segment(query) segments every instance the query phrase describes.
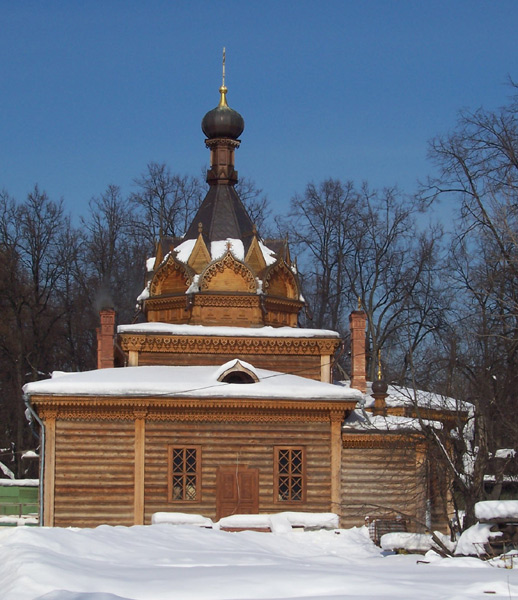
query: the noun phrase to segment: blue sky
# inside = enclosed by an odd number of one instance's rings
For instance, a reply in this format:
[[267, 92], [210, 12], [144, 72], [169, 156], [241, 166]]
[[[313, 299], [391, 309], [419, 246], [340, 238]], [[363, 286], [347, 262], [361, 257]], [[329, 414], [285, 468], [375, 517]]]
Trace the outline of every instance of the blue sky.
[[511, 0], [487, 1], [305, 1], [153, 1], [109, 0], [0, 2], [2, 28], [0, 72], [0, 186], [21, 201], [36, 183], [54, 199], [63, 198], [72, 215], [86, 214], [89, 199], [102, 193], [110, 183], [119, 185], [126, 194], [150, 161], [166, 162], [175, 173], [198, 175], [210, 159], [200, 127], [202, 116], [217, 104], [221, 75], [221, 51], [226, 45], [228, 101], [246, 120], [236, 161], [239, 174], [252, 178], [267, 194], [277, 213], [286, 212], [291, 195], [303, 192], [306, 183], [331, 177], [369, 182], [374, 188], [397, 184], [408, 194], [433, 170], [426, 157], [428, 140], [453, 128], [459, 108], [498, 107], [509, 99], [508, 76], [518, 80], [518, 2]]

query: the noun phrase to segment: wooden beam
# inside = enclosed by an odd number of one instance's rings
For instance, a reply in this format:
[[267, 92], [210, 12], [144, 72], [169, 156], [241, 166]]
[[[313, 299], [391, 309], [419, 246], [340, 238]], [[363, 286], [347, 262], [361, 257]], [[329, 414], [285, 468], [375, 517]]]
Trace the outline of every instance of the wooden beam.
[[135, 412], [135, 449], [134, 472], [134, 525], [144, 525], [144, 494], [145, 472], [145, 422], [146, 412], [140, 411]]
[[330, 434], [331, 486], [330, 511], [341, 515], [341, 473], [342, 469], [341, 456], [341, 434], [342, 424], [344, 417], [343, 413], [339, 412], [332, 412], [330, 415]]
[[45, 457], [43, 503], [44, 510], [43, 513], [43, 526], [51, 527], [54, 526], [54, 506], [55, 484], [55, 450], [56, 428], [56, 414], [46, 415], [45, 422]]
[[321, 381], [327, 383], [332, 383], [331, 378], [331, 355], [321, 355]]

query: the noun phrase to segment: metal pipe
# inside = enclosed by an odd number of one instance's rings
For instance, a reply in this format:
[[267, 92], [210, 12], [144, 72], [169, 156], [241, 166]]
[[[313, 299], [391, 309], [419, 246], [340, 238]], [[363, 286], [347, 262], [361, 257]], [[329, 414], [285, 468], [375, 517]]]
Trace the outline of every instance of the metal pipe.
[[41, 435], [40, 438], [40, 458], [39, 481], [39, 509], [38, 514], [39, 526], [43, 527], [44, 490], [44, 474], [45, 452], [45, 428], [44, 424], [36, 412], [30, 401], [30, 396], [24, 392], [23, 396], [24, 402], [27, 409], [31, 415], [40, 426]]

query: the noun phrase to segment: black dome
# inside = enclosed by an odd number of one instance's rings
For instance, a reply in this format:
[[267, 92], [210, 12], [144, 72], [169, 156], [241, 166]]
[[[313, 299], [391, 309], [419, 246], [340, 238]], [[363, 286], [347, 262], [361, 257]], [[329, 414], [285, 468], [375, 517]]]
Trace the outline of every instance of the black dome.
[[223, 138], [238, 139], [244, 129], [244, 119], [239, 113], [228, 106], [226, 102], [226, 87], [220, 88], [221, 96], [221, 100], [219, 106], [208, 112], [203, 118], [201, 126], [203, 132], [208, 139]]
[[378, 393], [384, 394], [387, 392], [388, 388], [388, 384], [382, 379], [378, 379], [372, 383], [372, 393], [375, 394], [380, 394]]

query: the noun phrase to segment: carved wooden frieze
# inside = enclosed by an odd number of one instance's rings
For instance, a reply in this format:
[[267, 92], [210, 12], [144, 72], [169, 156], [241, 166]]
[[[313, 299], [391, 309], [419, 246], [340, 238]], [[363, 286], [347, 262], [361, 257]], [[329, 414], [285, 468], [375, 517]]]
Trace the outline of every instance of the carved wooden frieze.
[[268, 400], [216, 398], [196, 399], [186, 397], [180, 398], [121, 398], [77, 396], [56, 398], [50, 397], [33, 397], [33, 403], [36, 407], [41, 418], [45, 421], [49, 419], [73, 421], [133, 421], [137, 419], [144, 419], [148, 421], [237, 422], [328, 422], [344, 419], [345, 413], [353, 409], [356, 402], [352, 400], [336, 402], [298, 400]]
[[225, 295], [220, 295], [210, 294], [206, 295], [202, 294], [198, 294], [195, 301], [197, 306], [225, 307], [234, 308], [255, 308], [259, 306], [259, 299], [254, 290], [253, 296]]
[[120, 334], [120, 345], [123, 351], [157, 352], [190, 353], [213, 353], [217, 354], [231, 351], [242, 354], [293, 355], [333, 355], [341, 341], [337, 338], [266, 338], [254, 337], [182, 336], [166, 335]]

